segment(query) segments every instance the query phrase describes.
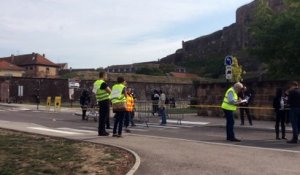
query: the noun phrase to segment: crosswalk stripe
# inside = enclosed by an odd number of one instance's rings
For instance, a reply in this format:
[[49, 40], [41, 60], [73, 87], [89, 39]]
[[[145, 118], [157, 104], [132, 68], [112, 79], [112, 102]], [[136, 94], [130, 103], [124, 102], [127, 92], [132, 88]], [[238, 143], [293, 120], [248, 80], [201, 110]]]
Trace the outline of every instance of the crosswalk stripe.
[[65, 131], [54, 129], [39, 127], [27, 127], [30, 129], [43, 131], [52, 132], [64, 134], [73, 135], [79, 135], [83, 133], [74, 132], [66, 131]]
[[[197, 125], [206, 125], [210, 123], [208, 122], [199, 122], [185, 121], [181, 121], [182, 124], [186, 124]], [[178, 121], [176, 120], [168, 120], [168, 123], [178, 123]]]
[[69, 128], [58, 128], [56, 129], [62, 130], [76, 132], [90, 133], [98, 133], [96, 131], [86, 130], [77, 129]]

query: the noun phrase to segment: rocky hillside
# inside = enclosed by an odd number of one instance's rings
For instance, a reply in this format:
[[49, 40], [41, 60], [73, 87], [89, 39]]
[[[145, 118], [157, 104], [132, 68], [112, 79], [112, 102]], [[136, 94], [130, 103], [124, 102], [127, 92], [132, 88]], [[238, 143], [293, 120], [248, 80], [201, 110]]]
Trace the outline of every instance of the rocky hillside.
[[[200, 37], [193, 40], [182, 42], [182, 48], [178, 49], [175, 53], [165, 57], [160, 60], [163, 63], [174, 64], [187, 67], [189, 72], [196, 73], [202, 76], [216, 78], [223, 77], [224, 69], [223, 60], [226, 55], [233, 55], [238, 57], [240, 63], [249, 74], [254, 76], [258, 75], [262, 68], [262, 66], [256, 57], [250, 56], [247, 49], [254, 45], [254, 42], [250, 35], [249, 28], [254, 19], [255, 10], [259, 0], [256, 0], [237, 9], [236, 14], [236, 22], [224, 28], [209, 35]], [[269, 4], [270, 8], [275, 11], [279, 11], [283, 9], [283, 0], [266, 0]]]

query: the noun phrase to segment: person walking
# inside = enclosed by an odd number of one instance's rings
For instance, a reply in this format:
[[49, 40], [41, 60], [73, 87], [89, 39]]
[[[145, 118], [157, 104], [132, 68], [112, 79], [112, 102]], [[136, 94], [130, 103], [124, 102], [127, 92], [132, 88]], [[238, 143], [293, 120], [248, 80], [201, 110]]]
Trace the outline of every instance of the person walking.
[[128, 127], [131, 122], [131, 126], [133, 126], [134, 125], [133, 120], [134, 103], [134, 99], [132, 93], [132, 89], [129, 87], [127, 87], [126, 90], [126, 107], [125, 120], [124, 124], [125, 128], [125, 132], [131, 132], [128, 128]]
[[107, 78], [107, 73], [105, 72], [99, 72], [99, 80], [96, 80], [93, 85], [93, 91], [96, 95], [96, 99], [98, 104], [99, 110], [98, 130], [98, 136], [108, 136], [109, 134], [110, 133], [106, 132], [105, 125], [107, 119], [108, 121], [109, 117], [110, 103], [109, 98], [111, 91], [111, 90], [107, 83], [106, 84]]
[[290, 108], [290, 115], [289, 115], [291, 122], [293, 134], [293, 136], [291, 140], [287, 141], [287, 143], [295, 144], [298, 143], [298, 137], [300, 129], [300, 90], [298, 86], [298, 82], [295, 81], [291, 83], [288, 98], [288, 104]]
[[236, 142], [240, 142], [240, 140], [235, 137], [234, 128], [234, 112], [236, 111], [238, 103], [245, 102], [238, 99], [238, 97], [237, 93], [238, 93], [242, 90], [243, 86], [243, 84], [239, 82], [238, 82], [236, 83], [226, 91], [221, 107], [223, 109], [226, 119], [226, 130], [227, 140], [230, 141]]
[[89, 105], [91, 100], [90, 99], [89, 93], [85, 88], [82, 92], [81, 96], [80, 97], [80, 103], [82, 111], [82, 120], [88, 120], [86, 117], [86, 113], [88, 106]]
[[161, 117], [161, 125], [165, 125], [167, 124], [166, 117], [166, 95], [162, 92], [164, 91], [160, 90], [159, 93], [160, 94], [158, 104], [158, 108], [159, 114]]
[[238, 98], [242, 100], [247, 100], [244, 102], [239, 104], [240, 117], [241, 121], [241, 125], [244, 125], [244, 114], [246, 113], [247, 118], [249, 122], [249, 125], [252, 125], [252, 118], [250, 114], [249, 107], [248, 109], [249, 105], [250, 101], [251, 103], [252, 97], [252, 92], [247, 89], [245, 85], [242, 90], [238, 94]]
[[276, 90], [276, 95], [273, 100], [273, 107], [275, 111], [276, 115], [275, 131], [276, 135], [276, 139], [279, 140], [280, 140], [279, 133], [279, 123], [281, 127], [282, 138], [281, 136], [282, 139], [286, 139], [285, 134], [285, 102], [285, 98], [283, 92], [284, 91], [280, 88]]
[[113, 108], [114, 114], [115, 112], [115, 117], [113, 131], [113, 137], [121, 137], [122, 135], [123, 121], [126, 111], [126, 96], [127, 98], [126, 90], [126, 86], [125, 88], [126, 83], [125, 79], [122, 77], [118, 77], [117, 80], [117, 84], [116, 84], [112, 87], [111, 100]]

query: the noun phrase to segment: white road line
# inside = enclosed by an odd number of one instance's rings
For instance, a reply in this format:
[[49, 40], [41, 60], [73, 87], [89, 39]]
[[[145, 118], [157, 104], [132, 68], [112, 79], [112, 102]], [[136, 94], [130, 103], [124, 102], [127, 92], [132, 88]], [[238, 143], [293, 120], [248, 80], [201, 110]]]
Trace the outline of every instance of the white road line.
[[[174, 129], [178, 129], [180, 127], [175, 127], [169, 126], [165, 125], [167, 126], [161, 125], [155, 125], [148, 123], [149, 128], [150, 127], [159, 128]], [[137, 126], [141, 126], [146, 127], [146, 124], [137, 124]]]
[[27, 127], [27, 128], [35, 130], [45, 131], [58, 133], [72, 135], [79, 135], [83, 133], [74, 132], [66, 131], [65, 131], [53, 129], [38, 127]]
[[88, 130], [75, 129], [71, 128], [55, 128], [57, 129], [67, 131], [76, 132], [91, 133], [98, 133], [96, 131]]
[[[208, 122], [199, 122], [185, 121], [181, 121], [182, 124], [186, 124], [199, 125], [206, 125], [210, 123]], [[176, 120], [167, 120], [168, 123], [178, 123], [178, 121]]]

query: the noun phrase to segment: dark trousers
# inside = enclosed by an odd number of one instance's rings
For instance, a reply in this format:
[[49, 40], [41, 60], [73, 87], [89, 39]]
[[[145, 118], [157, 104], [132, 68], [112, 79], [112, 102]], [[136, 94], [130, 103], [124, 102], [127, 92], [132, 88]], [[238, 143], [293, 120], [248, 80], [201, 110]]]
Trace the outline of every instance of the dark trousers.
[[293, 134], [293, 140], [298, 140], [298, 137], [300, 129], [300, 108], [291, 108], [290, 111], [290, 118], [292, 126]]
[[123, 111], [117, 111], [119, 112], [115, 112], [115, 116], [114, 119], [115, 117], [114, 123], [113, 134], [116, 134], [117, 132], [117, 128], [118, 130], [118, 135], [122, 135], [123, 122], [124, 116], [125, 118], [125, 113], [127, 112]]
[[234, 128], [234, 114], [233, 116], [234, 112], [233, 114], [234, 111], [227, 110], [223, 109], [226, 119], [226, 128], [227, 140], [235, 139]]
[[124, 126], [127, 128], [131, 122], [131, 126], [135, 125], [134, 124], [133, 119], [133, 112], [126, 111], [125, 113], [125, 117]]
[[99, 109], [99, 113], [98, 128], [98, 134], [105, 134], [106, 132], [105, 125], [106, 121], [109, 117], [109, 100], [106, 100], [98, 102]]
[[276, 138], [279, 138], [279, 125], [281, 125], [282, 138], [285, 138], [285, 122], [286, 118], [285, 115], [286, 115], [284, 110], [277, 110], [275, 111], [276, 113], [276, 121], [275, 126]]
[[82, 109], [82, 120], [85, 120], [86, 118], [86, 112], [87, 110], [86, 109]]
[[244, 122], [244, 113], [246, 113], [248, 120], [250, 125], [252, 125], [252, 119], [250, 115], [249, 108], [244, 108], [240, 107], [240, 113], [241, 123], [243, 126]]

